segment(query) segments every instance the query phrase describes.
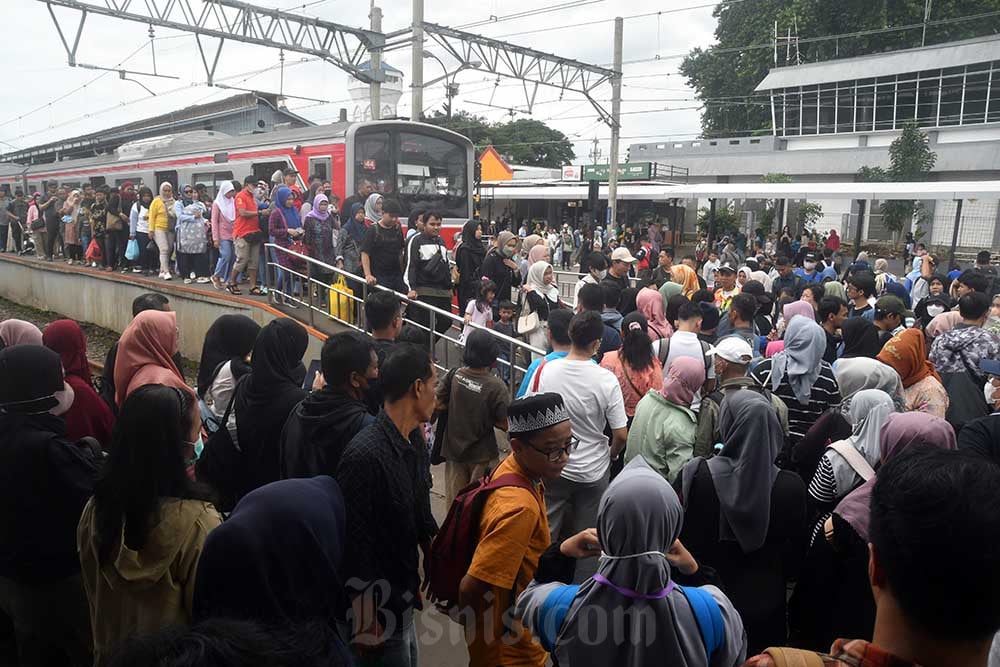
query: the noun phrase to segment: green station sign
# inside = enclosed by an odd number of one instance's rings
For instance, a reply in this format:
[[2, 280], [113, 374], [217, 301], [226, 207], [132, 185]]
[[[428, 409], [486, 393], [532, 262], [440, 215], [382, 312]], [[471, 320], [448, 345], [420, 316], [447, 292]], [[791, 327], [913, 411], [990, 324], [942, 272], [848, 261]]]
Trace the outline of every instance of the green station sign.
[[[652, 171], [650, 162], [635, 162], [622, 164], [618, 166], [618, 181], [627, 181], [650, 180]], [[608, 181], [609, 173], [609, 164], [599, 164], [597, 165], [583, 165], [582, 181], [586, 181], [595, 180], [604, 182]]]

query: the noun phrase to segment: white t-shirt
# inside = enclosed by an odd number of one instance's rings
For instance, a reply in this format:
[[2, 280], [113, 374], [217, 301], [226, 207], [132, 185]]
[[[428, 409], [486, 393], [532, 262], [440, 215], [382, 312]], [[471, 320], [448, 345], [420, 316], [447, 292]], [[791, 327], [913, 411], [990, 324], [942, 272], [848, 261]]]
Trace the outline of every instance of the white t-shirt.
[[579, 293], [583, 286], [589, 284], [599, 284], [592, 274], [589, 273], [577, 282], [574, 288], [574, 297], [575, 312], [582, 312], [579, 301]]
[[706, 282], [707, 289], [710, 289], [714, 287], [715, 277], [714, 273], [721, 264], [718, 260], [714, 261], [708, 260], [704, 263], [702, 270], [702, 276]]
[[[704, 363], [705, 359], [704, 352], [701, 342], [696, 333], [685, 331], [675, 331], [669, 340], [669, 351], [666, 362], [663, 366], [663, 375], [666, 376], [673, 359], [683, 356], [691, 357]], [[691, 406], [692, 411], [697, 412], [700, 408], [700, 389], [694, 396]], [[665, 344], [663, 339], [653, 342], [654, 356], [659, 356], [660, 345]], [[712, 379], [716, 377], [713, 363], [708, 363], [707, 379]]]
[[549, 392], [560, 393], [570, 415], [573, 435], [581, 441], [577, 450], [572, 452], [561, 476], [570, 481], [581, 483], [597, 482], [608, 474], [610, 463], [610, 451], [608, 439], [604, 434], [605, 424], [610, 425], [611, 429], [623, 428], [628, 425], [621, 388], [614, 374], [588, 360], [572, 360], [563, 358], [546, 363], [539, 379], [537, 391], [528, 391], [527, 395]]

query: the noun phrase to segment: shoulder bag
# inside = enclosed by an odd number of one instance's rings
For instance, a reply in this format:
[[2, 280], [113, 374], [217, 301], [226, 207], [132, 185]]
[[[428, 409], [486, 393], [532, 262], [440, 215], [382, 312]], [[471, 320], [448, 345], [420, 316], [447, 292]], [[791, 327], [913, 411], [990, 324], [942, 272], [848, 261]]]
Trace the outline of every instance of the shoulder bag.
[[525, 314], [523, 309], [527, 306], [530, 310], [530, 305], [526, 297], [526, 293], [522, 290], [519, 294], [518, 299], [518, 309], [519, 315], [516, 322], [516, 334], [523, 336], [528, 335], [537, 329], [540, 325], [540, 319], [538, 313], [531, 310]]

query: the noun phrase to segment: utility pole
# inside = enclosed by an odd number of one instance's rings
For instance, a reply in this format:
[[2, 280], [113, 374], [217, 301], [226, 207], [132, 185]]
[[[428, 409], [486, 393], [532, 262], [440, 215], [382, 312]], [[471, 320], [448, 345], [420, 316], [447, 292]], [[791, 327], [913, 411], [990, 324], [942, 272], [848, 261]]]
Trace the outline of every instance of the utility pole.
[[[370, 96], [371, 120], [380, 120], [381, 96], [381, 79], [382, 53], [380, 49], [370, 51], [370, 59], [371, 71], [373, 79], [370, 84]], [[370, 13], [371, 27], [372, 33], [381, 34], [382, 30], [382, 10], [374, 4], [374, 0], [372, 0]]]
[[[597, 137], [595, 137], [592, 142], [593, 146], [588, 156], [592, 159], [592, 164], [597, 165], [602, 153], [599, 147], [599, 141]], [[511, 113], [511, 118], [513, 121], [513, 113]]]
[[424, 7], [424, 0], [412, 0], [412, 42], [411, 65], [412, 72], [411, 91], [411, 114], [410, 121], [419, 122], [422, 116], [423, 98], [423, 46], [424, 36], [423, 29]]
[[925, 9], [924, 13], [922, 33], [921, 46], [925, 46], [926, 42], [927, 24], [930, 19], [932, 6], [932, 0], [925, 0]]
[[623, 17], [615, 17], [614, 39], [613, 76], [612, 80], [611, 139], [609, 162], [608, 189], [608, 205], [610, 213], [609, 228], [617, 230], [617, 198], [618, 160], [620, 129], [620, 119], [623, 46]]

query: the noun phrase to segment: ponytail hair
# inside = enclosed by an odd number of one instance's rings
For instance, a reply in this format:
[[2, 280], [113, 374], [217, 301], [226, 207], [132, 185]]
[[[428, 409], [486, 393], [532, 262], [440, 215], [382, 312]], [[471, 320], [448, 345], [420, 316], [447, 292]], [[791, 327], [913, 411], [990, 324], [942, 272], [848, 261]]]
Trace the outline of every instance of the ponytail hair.
[[648, 334], [648, 323], [646, 317], [637, 311], [629, 314], [622, 322], [622, 339], [621, 356], [628, 367], [636, 371], [643, 371], [650, 367], [653, 361], [652, 343]]

